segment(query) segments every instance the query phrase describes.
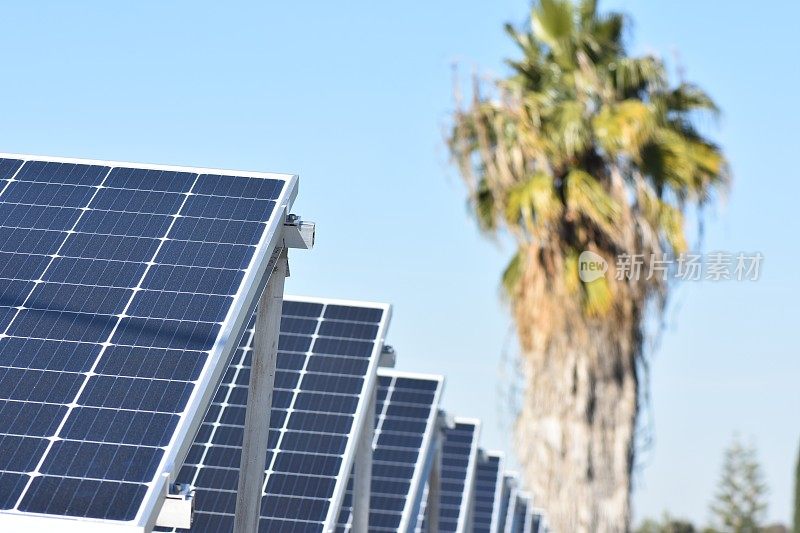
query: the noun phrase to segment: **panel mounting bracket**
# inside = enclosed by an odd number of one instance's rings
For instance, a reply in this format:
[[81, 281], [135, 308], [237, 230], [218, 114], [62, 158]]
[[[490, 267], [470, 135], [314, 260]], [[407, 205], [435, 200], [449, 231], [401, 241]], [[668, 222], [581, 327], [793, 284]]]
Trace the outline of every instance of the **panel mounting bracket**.
[[173, 484], [166, 496], [155, 524], [161, 527], [171, 528], [190, 529], [192, 524], [194, 505], [194, 488], [188, 484]]
[[285, 220], [283, 234], [285, 248], [305, 249], [312, 249], [315, 241], [315, 223], [303, 221], [300, 216], [293, 214], [288, 214]]
[[455, 421], [452, 416], [451, 416], [444, 411], [440, 409], [438, 417], [438, 424], [441, 429], [453, 429], [455, 426]]
[[379, 362], [379, 367], [384, 368], [395, 368], [397, 355], [395, 350], [392, 346], [388, 345], [384, 345], [381, 352]]

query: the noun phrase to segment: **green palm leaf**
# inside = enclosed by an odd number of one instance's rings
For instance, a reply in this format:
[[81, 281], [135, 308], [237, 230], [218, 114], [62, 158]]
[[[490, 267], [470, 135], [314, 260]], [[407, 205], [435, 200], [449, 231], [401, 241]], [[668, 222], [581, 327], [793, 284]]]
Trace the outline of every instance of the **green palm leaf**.
[[618, 202], [609, 195], [601, 184], [592, 176], [583, 170], [575, 169], [567, 174], [565, 187], [566, 205], [569, 211], [575, 214], [579, 214], [587, 223], [591, 224], [616, 240], [622, 231], [618, 225], [622, 211]]

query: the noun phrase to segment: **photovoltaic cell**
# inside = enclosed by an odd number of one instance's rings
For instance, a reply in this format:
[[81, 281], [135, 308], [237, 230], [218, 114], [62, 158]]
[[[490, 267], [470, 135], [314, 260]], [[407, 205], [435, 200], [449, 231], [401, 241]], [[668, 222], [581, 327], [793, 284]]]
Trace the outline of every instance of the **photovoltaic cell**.
[[33, 526], [32, 515], [68, 517], [90, 522], [145, 523], [163, 488], [162, 471], [189, 446], [185, 435], [195, 428], [244, 326], [241, 314], [251, 315], [257, 293], [266, 281], [265, 270], [284, 211], [294, 198], [296, 183], [292, 176], [201, 170], [2, 156], [0, 160], [0, 528]]
[[[260, 532], [319, 532], [333, 529], [344, 494], [358, 433], [365, 423], [372, 423], [372, 416], [366, 412], [368, 396], [376, 385], [377, 366], [390, 310], [386, 305], [286, 297], [283, 306], [270, 426], [266, 476], [261, 509]], [[178, 480], [196, 487], [194, 522], [191, 531], [211, 532], [232, 532], [235, 511], [253, 337], [252, 320], [247, 334], [225, 376], [191, 448]]]
[[[436, 421], [443, 380], [441, 376], [432, 376], [409, 374], [387, 369], [380, 369], [376, 406], [369, 525], [370, 532], [396, 532], [401, 530], [401, 524], [411, 524], [412, 515], [419, 506], [427, 473], [433, 440], [436, 429]], [[337, 530], [341, 532], [351, 532], [352, 510], [352, 474], [339, 518]]]
[[472, 516], [473, 532], [478, 533], [497, 533], [499, 529], [502, 485], [502, 456], [497, 453], [488, 453], [479, 449], [475, 478], [475, 486], [472, 506]]

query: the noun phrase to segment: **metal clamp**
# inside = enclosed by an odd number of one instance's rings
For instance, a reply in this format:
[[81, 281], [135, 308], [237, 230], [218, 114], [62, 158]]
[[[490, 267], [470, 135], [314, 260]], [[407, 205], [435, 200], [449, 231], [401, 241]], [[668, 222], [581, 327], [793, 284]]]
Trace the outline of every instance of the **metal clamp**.
[[285, 218], [283, 235], [285, 247], [289, 248], [304, 249], [312, 249], [315, 241], [315, 223], [302, 221], [300, 216], [294, 214], [290, 214]]
[[191, 529], [194, 506], [194, 488], [188, 484], [174, 484], [166, 497], [157, 519], [156, 525], [161, 527], [172, 528]]
[[394, 368], [396, 364], [397, 355], [395, 350], [392, 346], [388, 345], [384, 345], [381, 352], [379, 362], [379, 367], [386, 368]]

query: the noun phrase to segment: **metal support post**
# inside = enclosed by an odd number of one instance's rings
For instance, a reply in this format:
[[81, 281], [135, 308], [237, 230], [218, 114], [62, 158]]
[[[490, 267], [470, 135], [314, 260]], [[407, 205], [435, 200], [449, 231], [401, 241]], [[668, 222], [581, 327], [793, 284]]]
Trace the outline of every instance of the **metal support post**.
[[288, 260], [286, 248], [279, 252], [267, 285], [259, 301], [255, 325], [254, 340], [249, 381], [248, 398], [245, 419], [234, 523], [234, 533], [253, 533], [258, 531], [258, 527], [268, 447], [269, 426], [276, 368], [276, 364], [285, 279], [288, 268]]

